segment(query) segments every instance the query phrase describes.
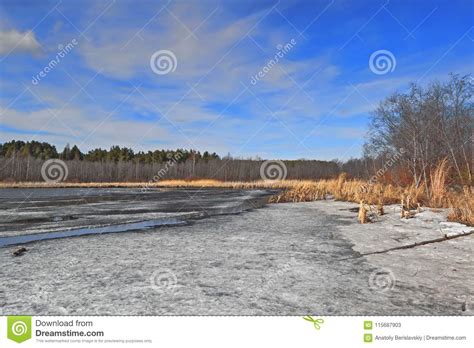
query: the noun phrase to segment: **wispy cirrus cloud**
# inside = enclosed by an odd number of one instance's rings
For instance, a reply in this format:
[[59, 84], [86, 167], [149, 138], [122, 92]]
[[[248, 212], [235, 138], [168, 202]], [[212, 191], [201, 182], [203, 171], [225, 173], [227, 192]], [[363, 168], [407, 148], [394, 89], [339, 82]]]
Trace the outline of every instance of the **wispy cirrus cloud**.
[[[432, 9], [427, 3], [408, 19], [399, 17], [411, 8], [409, 4], [389, 4], [387, 10], [370, 19], [383, 2], [361, 1], [354, 5], [336, 1], [308, 3], [298, 1], [232, 2], [209, 1], [199, 2], [145, 2], [135, 6], [131, 0], [97, 1], [90, 0], [80, 7], [76, 2], [63, 2], [55, 9], [45, 4], [23, 6], [21, 12], [13, 5], [0, 6], [0, 13], [8, 19], [9, 28], [35, 28], [34, 32], [16, 30], [3, 37], [1, 52], [7, 51], [1, 64], [0, 105], [5, 111], [1, 118], [1, 138], [31, 139], [31, 131], [40, 130], [46, 123], [49, 133], [40, 132], [41, 139], [51, 140], [60, 147], [67, 142], [81, 144], [82, 150], [115, 144], [146, 150], [155, 148], [191, 147], [235, 155], [292, 158], [328, 158], [358, 156], [369, 114], [383, 98], [425, 75], [424, 82], [436, 77], [444, 78], [450, 72], [465, 72], [473, 69], [468, 62], [472, 55], [472, 34], [467, 31], [472, 25], [466, 16], [459, 20], [459, 15], [466, 12], [463, 6], [444, 5], [443, 0], [435, 0], [440, 9], [419, 25]], [[374, 75], [367, 66], [371, 53], [380, 49], [392, 50], [397, 60], [396, 70], [384, 76]], [[37, 85], [31, 86], [31, 78], [44, 68], [58, 51], [58, 45], [67, 43], [75, 37], [79, 44]], [[157, 50], [170, 50], [177, 58], [177, 69], [166, 75], [156, 75], [150, 67], [150, 58]], [[280, 47], [294, 39], [295, 45], [275, 64], [270, 62]], [[406, 28], [416, 28], [416, 39], [410, 37], [393, 17], [401, 19]], [[254, 85], [251, 78], [269, 66], [263, 77]], [[444, 32], [438, 33], [433, 23], [443, 24]], [[59, 120], [50, 121], [51, 113], [57, 113]], [[9, 51], [27, 53], [20, 55], [7, 54]], [[32, 57], [43, 48], [44, 54]], [[439, 39], [434, 43], [430, 38], [434, 35]]]
[[20, 32], [20, 31], [13, 29], [5, 31], [0, 31], [0, 55], [4, 55], [14, 53], [20, 53], [39, 54], [41, 51], [41, 47], [37, 40], [33, 31]]

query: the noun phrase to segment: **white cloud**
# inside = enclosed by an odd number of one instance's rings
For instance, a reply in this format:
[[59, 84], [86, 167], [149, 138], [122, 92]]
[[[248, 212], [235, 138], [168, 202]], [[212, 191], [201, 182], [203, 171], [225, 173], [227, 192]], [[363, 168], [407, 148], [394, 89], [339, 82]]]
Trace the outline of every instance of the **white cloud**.
[[7, 31], [0, 31], [0, 55], [3, 55], [13, 53], [25, 53], [36, 54], [40, 52], [40, 45], [37, 40], [33, 31], [20, 32], [14, 29]]
[[366, 134], [366, 130], [364, 126], [349, 127], [347, 126], [334, 126], [320, 125], [311, 131], [309, 135], [310, 137], [316, 136], [320, 138], [327, 138], [336, 139], [353, 140], [362, 139]]
[[[178, 62], [178, 69], [169, 77], [176, 81], [188, 81], [202, 77], [215, 67], [214, 74], [226, 68], [225, 64], [230, 62], [242, 64], [242, 58], [252, 62], [256, 55], [256, 48], [252, 45], [251, 49], [230, 51], [233, 45], [244, 39], [246, 34], [256, 22], [258, 18], [251, 16], [231, 22], [218, 23], [211, 17], [207, 22], [205, 13], [200, 14], [195, 11], [182, 12], [179, 7], [173, 7], [170, 13], [164, 11], [153, 21], [145, 27], [135, 25], [115, 27], [102, 27], [97, 30], [93, 41], [83, 43], [79, 50], [89, 67], [107, 76], [119, 79], [126, 79], [145, 74], [157, 81], [166, 81], [166, 77], [153, 75], [150, 66], [150, 58], [155, 51], [166, 49], [171, 51], [176, 55]], [[193, 35], [187, 31], [200, 27]]]
[[[268, 9], [242, 17], [220, 7], [214, 14], [213, 8], [176, 2], [158, 14], [158, 5], [143, 18], [127, 17], [129, 8], [120, 3], [112, 6], [86, 34], [89, 40], [81, 40], [75, 53], [78, 59], [67, 60], [62, 67], [85, 87], [87, 93], [80, 93], [70, 101], [79, 91], [77, 85], [64, 74], [64, 80], [55, 80], [63, 71], [56, 70], [56, 75], [33, 89], [42, 101], [42, 110], [34, 103], [24, 102], [27, 93], [17, 103], [21, 111], [7, 110], [4, 115], [5, 125], [11, 130], [0, 135], [31, 140], [30, 130], [38, 130], [45, 126], [47, 132], [37, 137], [61, 146], [68, 142], [78, 144], [83, 151], [99, 146], [106, 147], [115, 144], [141, 150], [160, 148], [192, 147], [236, 155], [262, 154], [270, 158], [277, 150], [288, 156], [312, 158], [323, 157], [351, 156], [361, 148], [357, 144], [352, 148], [323, 146], [327, 153], [310, 153], [311, 139], [318, 138], [339, 142], [360, 141], [364, 134], [364, 125], [358, 125], [348, 117], [362, 118], [387, 94], [407, 82], [407, 77], [390, 77], [366, 76], [367, 66], [358, 74], [349, 73], [334, 64], [334, 56], [322, 48], [309, 55], [306, 49], [307, 42], [303, 41], [285, 21], [277, 25], [263, 17]], [[157, 50], [170, 50], [177, 56], [178, 64], [176, 71], [167, 75], [155, 75], [150, 68], [150, 57]], [[18, 50], [33, 52], [40, 47], [32, 32], [8, 34], [8, 41], [2, 36], [0, 52], [7, 49], [6, 41], [16, 44]], [[297, 44], [255, 85], [251, 84], [251, 77], [259, 72], [276, 53], [278, 44], [285, 44], [294, 38]], [[68, 33], [66, 24], [56, 21], [42, 45], [50, 47]], [[90, 12], [80, 27], [87, 27], [98, 14]], [[51, 120], [51, 114], [60, 111], [61, 121]], [[93, 72], [98, 72], [97, 78], [87, 84]], [[105, 124], [100, 123], [108, 114], [112, 114]], [[340, 117], [347, 117], [347, 123], [342, 123]], [[195, 30], [194, 36], [187, 30]], [[65, 110], [59, 110], [67, 102]]]
[[111, 117], [104, 113], [90, 117], [82, 110], [75, 108], [66, 108], [62, 110], [54, 108], [48, 108], [31, 112], [0, 108], [0, 113], [3, 117], [2, 125], [19, 131], [10, 130], [6, 132], [0, 131], [1, 139], [15, 139], [48, 141], [61, 147], [67, 143], [79, 145], [81, 150], [88, 150], [95, 147], [109, 148], [113, 144], [124, 146], [131, 146], [135, 149], [140, 150], [140, 144], [159, 140], [164, 142], [173, 141], [175, 137], [170, 136], [167, 131], [157, 124], [151, 132], [149, 122], [129, 122]]

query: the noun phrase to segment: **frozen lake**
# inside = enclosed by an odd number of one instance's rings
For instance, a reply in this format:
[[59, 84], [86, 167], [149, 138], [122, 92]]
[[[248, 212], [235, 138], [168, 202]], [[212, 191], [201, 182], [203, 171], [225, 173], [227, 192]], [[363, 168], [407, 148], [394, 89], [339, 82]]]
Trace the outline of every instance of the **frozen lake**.
[[[418, 219], [400, 221], [396, 208], [387, 207], [387, 214], [374, 224], [358, 225], [352, 203], [325, 201], [263, 205], [269, 193], [264, 191], [210, 190], [164, 190], [144, 192], [128, 189], [82, 189], [41, 190], [0, 190], [0, 239], [13, 238], [84, 229], [96, 231], [111, 225], [139, 224], [127, 232], [90, 234], [77, 237], [46, 240], [25, 244], [28, 250], [23, 256], [13, 257], [11, 253], [18, 246], [8, 245], [0, 248], [0, 314], [143, 315], [217, 315], [221, 314], [256, 315], [409, 315], [472, 315], [471, 297], [473, 288], [473, 239], [468, 237], [406, 250], [361, 257], [361, 252], [380, 250], [433, 237], [439, 228], [460, 228], [443, 225], [443, 214], [422, 213]], [[139, 226], [144, 221], [162, 221], [161, 225]]]
[[0, 247], [44, 239], [76, 236], [88, 234], [111, 233], [131, 231], [167, 225], [183, 224], [195, 219], [222, 214], [238, 213], [263, 206], [272, 192], [259, 190], [179, 189], [151, 189], [143, 191], [139, 189], [129, 189], [92, 188], [88, 189], [0, 189]]

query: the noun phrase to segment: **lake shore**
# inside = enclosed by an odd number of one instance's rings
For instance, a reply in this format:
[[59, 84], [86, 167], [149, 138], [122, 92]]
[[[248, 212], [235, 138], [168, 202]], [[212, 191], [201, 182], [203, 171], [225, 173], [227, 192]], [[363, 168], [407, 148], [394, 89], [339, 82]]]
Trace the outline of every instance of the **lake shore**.
[[467, 185], [455, 187], [449, 187], [446, 183], [445, 168], [441, 165], [436, 171], [439, 180], [433, 181], [427, 187], [426, 184], [402, 186], [380, 183], [376, 181], [368, 181], [353, 179], [348, 180], [346, 174], [341, 174], [338, 178], [315, 180], [269, 180], [247, 181], [222, 181], [210, 179], [182, 180], [175, 180], [171, 179], [145, 182], [74, 183], [66, 182], [51, 183], [43, 182], [20, 182], [16, 183], [0, 182], [0, 189], [55, 188], [79, 188], [83, 189], [104, 188], [130, 188], [139, 189], [142, 193], [161, 188], [206, 189], [210, 188], [248, 190], [278, 190], [271, 199], [271, 203], [294, 202], [304, 202], [324, 199], [331, 197], [339, 201], [352, 202], [381, 206], [389, 204], [402, 203], [407, 210], [414, 209], [420, 206], [435, 208], [449, 208], [448, 220], [474, 226], [474, 187]]
[[21, 258], [10, 255], [15, 247], [0, 248], [0, 307], [1, 314], [132, 315], [233, 315], [304, 315], [310, 313], [327, 315], [473, 315], [472, 295], [474, 287], [472, 257], [474, 250], [474, 235], [404, 249], [363, 256], [363, 254], [432, 239], [451, 233], [464, 233], [473, 229], [460, 224], [446, 222], [447, 210], [425, 210], [411, 219], [401, 219], [397, 206], [386, 206], [386, 214], [369, 224], [357, 224], [357, 204], [328, 200], [311, 202], [274, 204], [236, 214], [211, 216], [179, 226], [166, 226], [117, 234], [101, 234], [37, 242], [25, 245], [28, 250]]

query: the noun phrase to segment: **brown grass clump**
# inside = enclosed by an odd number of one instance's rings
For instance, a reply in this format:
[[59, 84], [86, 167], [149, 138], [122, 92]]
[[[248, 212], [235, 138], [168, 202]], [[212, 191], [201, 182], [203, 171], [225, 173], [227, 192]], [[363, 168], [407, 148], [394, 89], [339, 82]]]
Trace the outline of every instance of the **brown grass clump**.
[[319, 183], [312, 182], [306, 181], [297, 182], [292, 185], [288, 188], [285, 188], [283, 192], [272, 197], [270, 202], [274, 203], [287, 202], [297, 202], [312, 201], [316, 200], [325, 199], [328, 193], [325, 187]]
[[413, 184], [403, 189], [402, 190], [402, 200], [404, 200], [405, 208], [409, 210], [411, 209], [415, 209], [419, 206], [417, 204], [426, 205], [429, 200], [426, 196], [426, 192], [424, 183], [423, 183], [417, 187]]
[[377, 214], [380, 216], [384, 215], [384, 212], [383, 201], [381, 200], [380, 199], [377, 205]]
[[431, 176], [430, 189], [429, 205], [432, 207], [442, 207], [445, 203], [447, 190], [446, 189], [446, 181], [449, 170], [449, 164], [447, 158], [445, 158], [437, 165], [433, 172]]
[[341, 173], [343, 174], [340, 174], [336, 182], [332, 185], [330, 185], [335, 187], [332, 190], [334, 197], [338, 200], [346, 200], [348, 196], [351, 192], [350, 191], [346, 189], [346, 182], [347, 174], [345, 173]]
[[448, 220], [462, 223], [470, 226], [474, 226], [474, 191], [472, 187], [465, 186], [462, 195], [453, 196], [450, 200], [449, 204], [452, 212], [448, 215]]
[[358, 215], [358, 219], [361, 224], [367, 223], [368, 221], [367, 214], [367, 210], [365, 206], [364, 201], [361, 200], [360, 203]]
[[406, 219], [414, 217], [419, 211], [419, 208], [417, 208], [421, 205], [418, 203], [417, 202], [417, 207], [416, 211], [411, 211], [411, 210], [413, 206], [411, 199], [410, 201], [410, 196], [408, 195], [405, 200], [402, 197], [401, 204], [401, 218], [405, 218]]

